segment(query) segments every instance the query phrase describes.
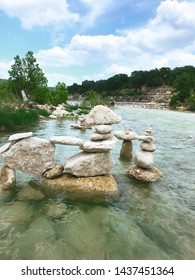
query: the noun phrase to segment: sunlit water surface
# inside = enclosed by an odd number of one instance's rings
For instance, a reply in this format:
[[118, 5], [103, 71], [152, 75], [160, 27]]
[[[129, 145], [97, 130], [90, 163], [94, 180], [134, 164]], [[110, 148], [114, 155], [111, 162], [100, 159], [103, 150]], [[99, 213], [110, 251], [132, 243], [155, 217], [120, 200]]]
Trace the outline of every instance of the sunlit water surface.
[[[127, 123], [133, 131], [143, 135], [146, 126], [151, 125], [155, 136], [154, 144], [157, 148], [154, 154], [156, 166], [163, 172], [164, 176], [160, 182], [149, 183], [136, 181], [126, 175], [128, 168], [134, 165], [133, 161], [120, 161], [119, 155], [122, 142], [118, 141], [115, 150], [112, 152], [116, 165], [112, 172], [118, 182], [120, 193], [119, 197], [113, 201], [109, 200], [102, 203], [94, 203], [79, 201], [72, 201], [59, 193], [55, 195], [46, 194], [43, 201], [18, 201], [18, 194], [21, 189], [29, 185], [34, 186], [33, 182], [38, 178], [17, 171], [17, 186], [13, 193], [5, 192], [0, 194], [0, 259], [195, 259], [195, 115], [191, 113], [186, 113], [133, 108], [126, 106], [117, 106], [116, 111], [122, 116], [123, 120], [120, 124], [114, 126], [114, 130], [122, 130]], [[85, 140], [89, 138], [93, 130], [82, 131], [71, 129], [70, 125], [75, 121], [62, 119], [64, 120], [47, 120], [25, 130], [33, 132], [35, 136], [47, 139], [55, 135], [69, 135], [81, 138]], [[56, 160], [63, 163], [72, 155], [80, 151], [78, 147], [56, 145]], [[11, 133], [0, 134], [0, 145], [6, 143], [8, 138]], [[133, 151], [139, 150], [140, 141], [133, 141]], [[4, 163], [0, 157], [0, 166]]]

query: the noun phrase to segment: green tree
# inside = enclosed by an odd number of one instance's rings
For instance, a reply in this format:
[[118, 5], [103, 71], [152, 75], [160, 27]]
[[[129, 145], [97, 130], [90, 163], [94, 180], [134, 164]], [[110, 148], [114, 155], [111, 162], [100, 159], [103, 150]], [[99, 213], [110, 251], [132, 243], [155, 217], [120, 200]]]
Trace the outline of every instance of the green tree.
[[59, 104], [66, 103], [68, 99], [68, 91], [65, 83], [63, 82], [58, 82], [56, 86], [54, 91], [52, 93], [53, 99], [52, 104], [56, 106]]
[[183, 102], [190, 97], [190, 95], [192, 87], [191, 81], [190, 77], [188, 73], [185, 72], [180, 75], [182, 76], [178, 76], [175, 80], [173, 84], [173, 88], [178, 98], [178, 101]]
[[[11, 90], [16, 96], [21, 98], [21, 91], [24, 90], [29, 99], [30, 99], [37, 102], [42, 99], [42, 103], [43, 103], [47, 102], [46, 98], [48, 98], [48, 93], [47, 95], [45, 94], [47, 90], [48, 88], [47, 83], [47, 79], [44, 74], [38, 63], [36, 63], [36, 59], [34, 56], [32, 51], [28, 51], [24, 59], [19, 57], [21, 56], [17, 55], [14, 59], [14, 63], [11, 67], [11, 70], [7, 72], [9, 72], [9, 85]], [[39, 96], [44, 93], [45, 95], [45, 98]]]

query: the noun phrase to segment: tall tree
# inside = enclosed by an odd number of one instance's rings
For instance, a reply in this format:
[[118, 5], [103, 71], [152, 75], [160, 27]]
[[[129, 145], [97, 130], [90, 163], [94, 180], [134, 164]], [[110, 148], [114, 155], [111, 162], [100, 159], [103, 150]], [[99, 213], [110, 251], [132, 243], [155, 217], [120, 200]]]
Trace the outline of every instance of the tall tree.
[[63, 82], [58, 82], [56, 86], [54, 91], [52, 93], [52, 101], [53, 105], [57, 105], [62, 103], [66, 103], [68, 99], [68, 91], [65, 83]]
[[[11, 71], [8, 71], [10, 76], [9, 79], [9, 83], [11, 91], [16, 95], [16, 96], [21, 98], [21, 91], [24, 90], [26, 94], [30, 99], [38, 102], [39, 100], [43, 101], [40, 103], [44, 103], [47, 102], [46, 98], [48, 98], [47, 94], [45, 94], [48, 88], [47, 85], [47, 79], [44, 74], [38, 63], [36, 63], [36, 59], [34, 56], [32, 51], [28, 51], [24, 59], [19, 57], [21, 56], [17, 55], [14, 59], [14, 63], [11, 67]], [[44, 93], [45, 97], [45, 98], [40, 97], [39, 95]]]

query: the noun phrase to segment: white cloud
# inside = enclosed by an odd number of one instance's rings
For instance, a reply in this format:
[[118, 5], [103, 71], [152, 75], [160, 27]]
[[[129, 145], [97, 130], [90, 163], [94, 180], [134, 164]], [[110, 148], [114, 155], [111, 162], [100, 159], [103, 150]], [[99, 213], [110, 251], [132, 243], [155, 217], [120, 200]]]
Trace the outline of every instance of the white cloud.
[[10, 16], [19, 18], [22, 24], [23, 28], [30, 29], [35, 26], [44, 26], [57, 24], [62, 22], [68, 24], [73, 22], [77, 22], [79, 19], [79, 15], [75, 13], [71, 13], [66, 0], [22, 0], [18, 1], [12, 0], [0, 0], [0, 10], [2, 10]]
[[[195, 3], [190, 1], [166, 0], [161, 2], [156, 11], [154, 18], [149, 21], [145, 26], [135, 30], [127, 30], [119, 35], [99, 35], [94, 36], [90, 35], [74, 35], [68, 44], [63, 47], [58, 46], [47, 50], [41, 50], [35, 55], [39, 63], [45, 69], [46, 73], [51, 73], [47, 69], [55, 66], [55, 74], [47, 74], [48, 79], [54, 81], [58, 79], [62, 79], [68, 84], [75, 82], [80, 82], [85, 79], [94, 80], [107, 78], [115, 74], [124, 73], [130, 75], [131, 71], [138, 70], [148, 70], [156, 67], [159, 68], [164, 66], [173, 68], [174, 67], [188, 65], [195, 65], [195, 35], [194, 31], [195, 27]], [[65, 69], [68, 74], [68, 67], [73, 66], [71, 70], [78, 65], [79, 78], [76, 73], [74, 79], [73, 74], [67, 75], [57, 74], [57, 68]], [[94, 12], [94, 20], [105, 11], [107, 1], [100, 1], [99, 14]], [[96, 1], [92, 0], [82, 0], [82, 2], [90, 8], [89, 13], [95, 10], [95, 5]], [[6, 4], [8, 7], [8, 3], [14, 1], [7, 1]], [[0, 5], [5, 1], [0, 0]], [[47, 0], [40, 0], [42, 3]], [[61, 0], [54, 3], [61, 3]], [[27, 1], [21, 1], [22, 4]], [[97, 70], [94, 70], [96, 66]]]
[[83, 24], [86, 28], [86, 26], [90, 27], [93, 26], [98, 17], [99, 17], [103, 14], [109, 9], [110, 9], [112, 5], [114, 2], [114, 0], [103, 0], [99, 1], [95, 0], [80, 0], [86, 7], [89, 11], [88, 12], [83, 19]]
[[138, 30], [132, 30], [126, 31], [128, 35], [129, 43], [135, 46], [139, 46], [141, 50], [156, 53], [164, 53], [173, 49], [179, 49], [183, 48], [187, 45], [192, 43], [195, 37], [194, 29], [195, 27], [195, 3], [191, 2], [184, 1], [180, 2], [177, 0], [166, 0], [161, 2], [161, 3], [157, 9], [155, 18], [148, 22], [148, 23], [145, 27]]
[[49, 81], [49, 86], [54, 86], [59, 82], [64, 82], [67, 86], [70, 85], [71, 85], [76, 82], [76, 83], [80, 83], [82, 81], [78, 78], [75, 82], [75, 78], [74, 76], [62, 74], [53, 72], [54, 73], [47, 73], [46, 71], [45, 75]]

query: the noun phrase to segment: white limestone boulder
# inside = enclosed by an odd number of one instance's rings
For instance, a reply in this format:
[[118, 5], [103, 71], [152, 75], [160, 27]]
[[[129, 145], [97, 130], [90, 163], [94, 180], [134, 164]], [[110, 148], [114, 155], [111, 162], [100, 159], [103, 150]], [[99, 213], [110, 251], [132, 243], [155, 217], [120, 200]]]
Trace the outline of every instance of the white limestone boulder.
[[64, 117], [69, 114], [69, 112], [63, 109], [61, 109], [57, 108], [53, 113], [52, 111], [52, 115], [57, 117], [58, 118]]
[[15, 170], [12, 169], [7, 166], [4, 165], [1, 169], [0, 172], [0, 188], [4, 190], [6, 190], [10, 189], [14, 187], [16, 183], [16, 174]]
[[69, 145], [76, 146], [80, 146], [84, 144], [84, 142], [81, 138], [66, 136], [55, 136], [50, 138], [51, 143], [56, 144]]
[[134, 132], [129, 130], [130, 131], [118, 131], [114, 132], [114, 136], [118, 139], [121, 140], [133, 140], [138, 139], [138, 134]]
[[89, 125], [105, 125], [116, 124], [120, 122], [122, 120], [120, 116], [114, 112], [114, 111], [107, 107], [102, 105], [97, 105], [91, 110], [86, 119], [86, 124]]
[[75, 176], [80, 177], [95, 176], [108, 174], [114, 166], [115, 165], [111, 154], [109, 153], [90, 153], [82, 152], [80, 153], [75, 155], [69, 158], [65, 164], [64, 169], [64, 171]]
[[135, 154], [135, 161], [136, 165], [137, 165], [143, 168], [151, 168], [154, 164], [154, 158], [152, 153], [150, 152], [144, 151], [140, 151]]
[[51, 143], [44, 139], [33, 137], [23, 139], [17, 142], [13, 145], [7, 151], [3, 153], [4, 163], [9, 167], [15, 170], [19, 170], [28, 173], [38, 175], [42, 175], [42, 173], [51, 168], [55, 165], [54, 158], [55, 146]]
[[116, 144], [117, 140], [115, 137], [111, 137], [113, 138], [111, 140], [95, 141], [87, 141], [79, 148], [82, 150], [86, 152], [94, 153], [103, 152], [110, 152], [108, 151], [113, 150]]
[[112, 125], [97, 125], [95, 128], [96, 132], [100, 134], [106, 134], [111, 133], [112, 129]]
[[90, 140], [93, 141], [109, 140], [111, 140], [113, 136], [112, 135], [111, 133], [107, 133], [101, 134], [95, 132], [90, 136]]
[[51, 119], [57, 119], [57, 116], [55, 116], [51, 114], [49, 117]]
[[31, 132], [28, 132], [24, 133], [19, 133], [11, 135], [8, 139], [10, 142], [14, 141], [18, 141], [22, 139], [28, 138], [33, 136], [33, 133]]
[[145, 151], [154, 152], [156, 149], [156, 147], [153, 143], [149, 142], [151, 143], [146, 142], [142, 142], [140, 145], [141, 149]]
[[149, 142], [151, 142], [155, 139], [154, 138], [153, 136], [141, 136], [139, 134], [137, 139], [140, 141]]

